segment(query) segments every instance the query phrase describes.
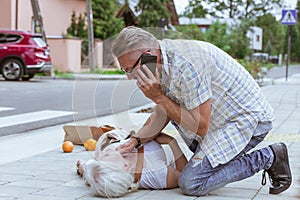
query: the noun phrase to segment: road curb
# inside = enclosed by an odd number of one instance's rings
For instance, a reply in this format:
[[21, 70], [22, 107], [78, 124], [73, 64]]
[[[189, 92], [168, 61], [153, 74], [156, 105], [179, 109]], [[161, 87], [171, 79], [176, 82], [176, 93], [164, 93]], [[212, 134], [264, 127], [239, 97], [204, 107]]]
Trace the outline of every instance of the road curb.
[[[0, 165], [17, 161], [22, 159], [27, 158], [49, 152], [60, 148], [61, 145], [64, 138], [63, 126], [66, 125], [80, 124], [83, 125], [96, 125], [90, 122], [94, 122], [92, 117], [88, 119], [84, 119], [76, 122], [71, 122], [60, 124], [53, 125], [48, 127], [45, 127], [24, 132], [21, 134], [16, 134], [12, 135], [2, 136], [0, 142], [0, 155], [3, 157], [0, 161]], [[100, 119], [105, 119], [109, 118], [113, 119], [120, 115], [123, 115], [127, 113], [131, 114], [135, 113], [139, 114], [138, 111], [144, 108], [147, 108], [155, 106], [155, 104], [151, 102], [144, 105], [133, 108], [126, 111], [121, 112], [108, 115], [95, 117], [97, 122], [104, 121]], [[25, 141], [11, 149], [8, 153], [7, 150], [8, 149], [19, 141]], [[47, 141], [42, 139], [47, 138]], [[109, 124], [113, 126], [115, 124]], [[58, 142], [61, 141], [61, 143]]]
[[54, 80], [128, 80], [126, 75], [112, 75], [94, 74], [71, 74], [75, 77], [68, 77], [50, 76], [37, 76], [33, 78], [35, 79]]

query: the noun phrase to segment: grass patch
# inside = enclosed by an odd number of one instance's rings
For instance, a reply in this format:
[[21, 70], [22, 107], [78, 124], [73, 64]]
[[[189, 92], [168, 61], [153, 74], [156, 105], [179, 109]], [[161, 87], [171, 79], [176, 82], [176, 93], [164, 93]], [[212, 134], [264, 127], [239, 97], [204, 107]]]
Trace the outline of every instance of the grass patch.
[[105, 70], [99, 73], [104, 74], [126, 74], [124, 72], [120, 70], [116, 71]]
[[[122, 71], [118, 69], [114, 70], [111, 69], [107, 70], [99, 69], [97, 69], [93, 72], [82, 72], [82, 74], [97, 74], [114, 75], [123, 75], [126, 74]], [[66, 78], [66, 79], [71, 78], [75, 78], [74, 74], [76, 73], [66, 72], [59, 72], [56, 70], [54, 71], [55, 77]], [[41, 72], [40, 73], [36, 73], [35, 76], [46, 76], [45, 73]]]
[[[55, 77], [66, 78], [74, 78], [74, 75], [71, 73], [64, 73], [56, 71], [55, 70], [54, 75]], [[45, 77], [46, 75], [45, 73], [41, 72], [37, 73], [34, 75], [40, 77]]]
[[55, 76], [57, 77], [69, 79], [67, 78], [75, 78], [75, 76], [71, 73], [67, 73], [55, 72]]
[[102, 70], [104, 69], [95, 69], [95, 71], [93, 72], [85, 72], [83, 73], [94, 74], [109, 74], [107, 75], [112, 74], [112, 75], [119, 74], [125, 74], [124, 72], [118, 69], [114, 70], [109, 69], [105, 70], [106, 69]]
[[43, 76], [46, 76], [45, 73], [41, 72], [37, 73], [36, 72], [35, 76], [41, 76], [39, 77]]

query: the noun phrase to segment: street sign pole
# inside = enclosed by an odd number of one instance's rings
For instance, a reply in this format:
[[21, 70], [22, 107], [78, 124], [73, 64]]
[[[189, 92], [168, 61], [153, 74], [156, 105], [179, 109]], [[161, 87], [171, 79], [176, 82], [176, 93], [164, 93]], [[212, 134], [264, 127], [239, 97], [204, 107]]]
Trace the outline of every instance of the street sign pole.
[[291, 38], [290, 29], [291, 25], [296, 25], [297, 17], [297, 12], [298, 11], [289, 9], [290, 10], [282, 10], [282, 17], [281, 21], [282, 25], [288, 25], [287, 36], [287, 49], [286, 66], [286, 82], [288, 79], [288, 67], [290, 60], [290, 54]]
[[292, 26], [288, 25], [287, 36], [288, 36], [287, 43], [287, 51], [286, 66], [286, 82], [288, 79], [288, 68], [290, 60], [290, 50], [291, 42], [290, 27]]

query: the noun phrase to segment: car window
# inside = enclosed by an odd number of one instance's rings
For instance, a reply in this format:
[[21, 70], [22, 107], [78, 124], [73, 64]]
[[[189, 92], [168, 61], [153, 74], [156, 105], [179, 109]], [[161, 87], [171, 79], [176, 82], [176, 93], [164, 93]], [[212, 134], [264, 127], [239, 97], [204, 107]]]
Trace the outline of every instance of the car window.
[[47, 45], [41, 37], [32, 37], [32, 39], [36, 42], [39, 47], [43, 47], [47, 46]]
[[0, 43], [6, 43], [5, 35], [0, 33]]
[[10, 35], [6, 35], [6, 42], [11, 43], [9, 42], [13, 43], [11, 42], [16, 42], [22, 38], [22, 36], [18, 35], [8, 34]]

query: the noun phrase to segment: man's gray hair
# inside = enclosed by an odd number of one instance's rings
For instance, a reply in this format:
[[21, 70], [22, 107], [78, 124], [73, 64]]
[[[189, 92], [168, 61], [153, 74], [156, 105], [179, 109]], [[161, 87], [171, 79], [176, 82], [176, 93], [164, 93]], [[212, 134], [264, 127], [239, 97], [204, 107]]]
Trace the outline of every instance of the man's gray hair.
[[123, 54], [131, 51], [135, 49], [144, 48], [154, 48], [158, 46], [158, 42], [156, 37], [150, 33], [140, 28], [132, 26], [130, 26], [123, 29], [115, 40], [112, 47], [112, 53], [117, 57], [121, 56]]

